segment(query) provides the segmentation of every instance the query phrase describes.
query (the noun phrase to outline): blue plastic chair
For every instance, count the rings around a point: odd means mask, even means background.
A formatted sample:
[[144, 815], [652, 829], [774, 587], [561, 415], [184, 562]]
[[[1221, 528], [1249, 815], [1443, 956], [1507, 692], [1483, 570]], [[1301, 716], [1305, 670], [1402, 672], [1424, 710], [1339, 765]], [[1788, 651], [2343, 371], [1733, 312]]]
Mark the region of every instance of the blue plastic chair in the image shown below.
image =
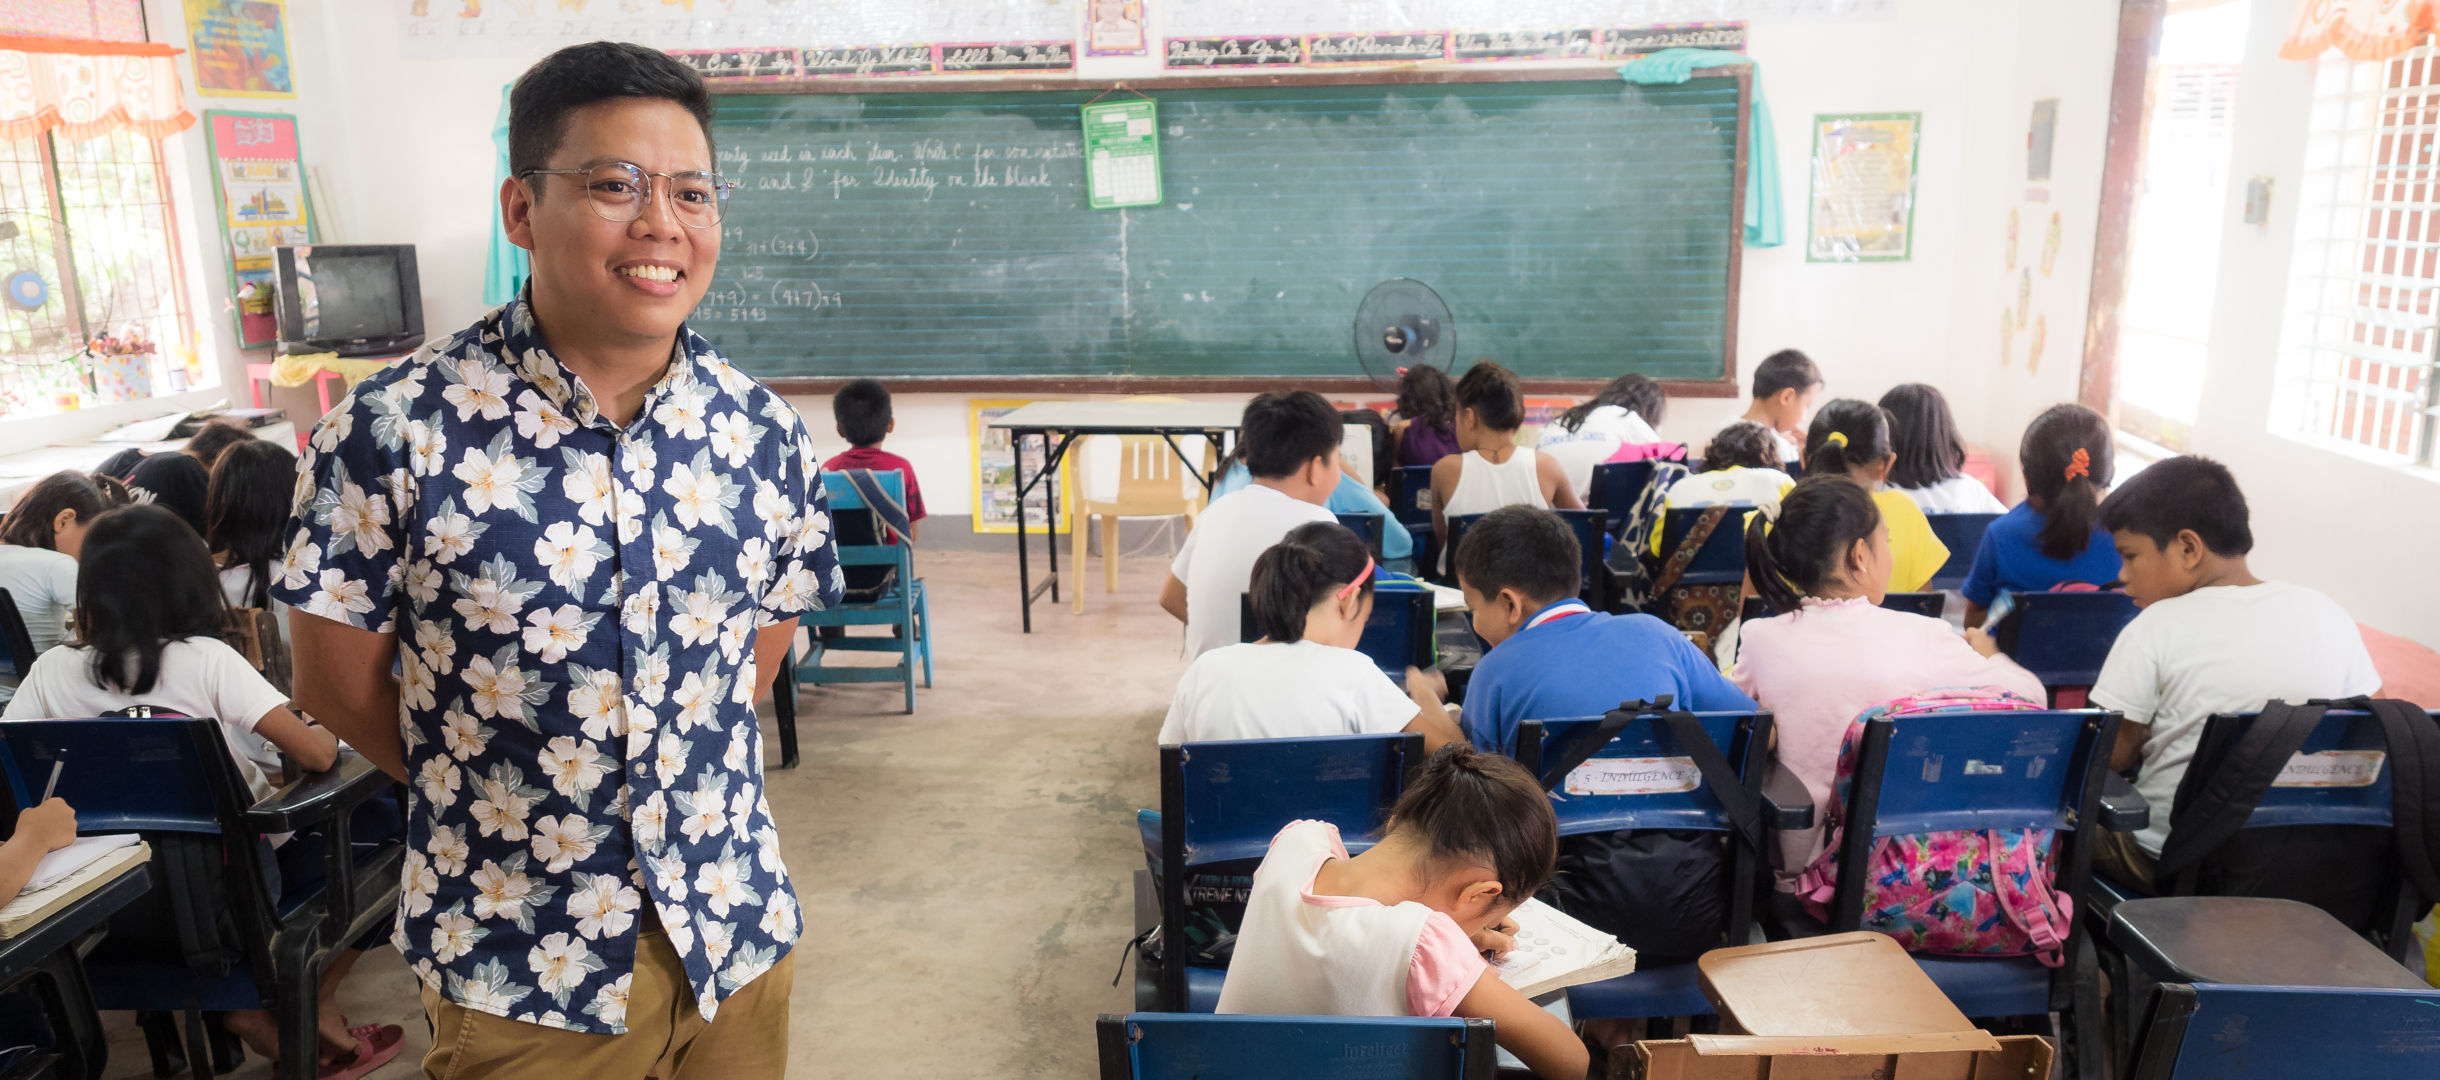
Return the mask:
[[[1373, 607], [1356, 649], [1371, 659], [1392, 681], [1402, 685], [1408, 666], [1429, 669], [1436, 663], [1435, 614], [1433, 595], [1420, 587], [1384, 583], [1376, 584]], [[1250, 644], [1263, 636], [1254, 616], [1250, 594], [1241, 593], [1239, 606], [1241, 641]]]
[[1351, 854], [1368, 848], [1394, 804], [1425, 761], [1421, 735], [1398, 734], [1205, 742], [1160, 747], [1161, 812], [1139, 812], [1138, 824], [1159, 895], [1163, 962], [1152, 983], [1159, 1012], [1211, 1012], [1218, 998], [1223, 969], [1188, 964], [1186, 881], [1191, 872], [1228, 863], [1257, 864], [1280, 829], [1297, 820], [1321, 820], [1337, 826]]
[[[1680, 584], [1722, 584], [1742, 582], [1745, 571], [1744, 528], [1753, 508], [1733, 504], [1679, 579]], [[1661, 562], [1665, 562], [1686, 539], [1705, 508], [1684, 507], [1671, 509], [1662, 520]]]
[[1102, 1014], [1097, 1026], [1101, 1080], [1282, 1080], [1305, 1077], [1377, 1078], [1403, 1080], [1492, 1080], [1497, 1070], [1493, 1022], [1481, 1019], [1448, 1018], [1230, 1015], [1224, 1016], [1136, 1013], [1123, 1016]]
[[[319, 978], [337, 952], [394, 918], [405, 854], [403, 842], [362, 845], [350, 840], [351, 811], [394, 785], [389, 778], [349, 751], [331, 771], [307, 776], [254, 804], [215, 719], [115, 717], [92, 719], [23, 720], [0, 723], [0, 771], [15, 806], [31, 806], [50, 777], [52, 763], [66, 757], [56, 793], [77, 809], [81, 833], [139, 833], [153, 848], [154, 892], [113, 916], [110, 934], [86, 961], [98, 1008], [182, 1013], [197, 1077], [211, 1076], [202, 1012], [270, 1007], [280, 1022], [282, 1079], [315, 1076]], [[259, 835], [319, 828], [328, 858], [324, 885], [269, 894]], [[148, 1031], [158, 1069], [175, 1049], [161, 1046]]]
[[2116, 637], [2138, 612], [2133, 599], [2120, 591], [2014, 593], [2016, 612], [1996, 631], [1999, 644], [2016, 662], [2038, 677], [2046, 688], [2087, 687], [2095, 683]]
[[1630, 511], [1640, 502], [1651, 485], [1656, 471], [1656, 463], [1652, 461], [1596, 464], [1592, 471], [1589, 489], [1584, 495], [1587, 506], [1608, 513], [1608, 524], [1613, 534], [1625, 527], [1631, 516]]
[[[924, 688], [932, 687], [933, 663], [928, 600], [923, 580], [914, 575], [912, 545], [877, 543], [836, 545], [840, 567], [893, 566], [897, 572], [889, 588], [873, 602], [841, 605], [801, 616], [801, 627], [891, 626], [899, 629], [892, 637], [841, 636], [825, 640], [816, 629], [809, 654], [802, 662], [789, 659], [799, 684], [902, 682], [906, 714], [915, 712], [915, 666], [920, 662]], [[833, 514], [869, 510], [868, 504], [844, 477], [825, 472], [822, 478]], [[821, 658], [830, 650], [898, 653], [900, 662], [886, 666], [824, 665]], [[782, 695], [788, 699], [783, 732], [783, 767], [794, 765], [794, 695]], [[885, 493], [904, 503], [904, 480], [894, 470], [874, 474]]]
[[[1872, 844], [1881, 838], [1945, 831], [2044, 828], [2057, 830], [2056, 886], [2080, 911], [2088, 901], [2091, 857], [2119, 716], [2111, 712], [2079, 710], [1925, 714], [1876, 718], [1866, 725], [1848, 793], [1829, 931], [1882, 930], [1865, 918], [1864, 893]], [[1918, 964], [1963, 1012], [1977, 1018], [2061, 1015], [2082, 1077], [2097, 1076], [2101, 1058], [2098, 983], [2083, 920], [2071, 920], [2061, 967], [2048, 968], [2032, 957], [1917, 956]]]
[[2440, 1019], [2436, 1019], [2434, 990], [2295, 987], [2165, 983], [2139, 1043], [2132, 1080], [2289, 1080], [2301, 1077], [2344, 1077], [2350, 1080], [2423, 1080], [2440, 1075]]
[[1433, 567], [1438, 565], [1439, 556], [1434, 534], [1431, 510], [1422, 501], [1430, 490], [1432, 466], [1399, 466], [1391, 472], [1388, 486], [1391, 512], [1409, 531], [1413, 539], [1412, 564], [1417, 567]]
[[1379, 515], [1360, 513], [1333, 513], [1338, 523], [1355, 533], [1378, 562], [1382, 557], [1382, 523]]
[[[1553, 511], [1569, 524], [1580, 546], [1580, 597], [1595, 610], [1607, 611], [1612, 591], [1610, 573], [1604, 561], [1607, 550], [1607, 511], [1597, 509]], [[1447, 517], [1451, 548], [1461, 544], [1467, 533], [1484, 515], [1471, 514]]]
[[1932, 514], [1926, 516], [1932, 531], [1948, 550], [1948, 558], [1929, 580], [1926, 588], [1933, 590], [1952, 590], [1961, 587], [1972, 565], [1984, 533], [2002, 514]]
[[[1754, 882], [1762, 853], [1739, 841], [1724, 803], [1707, 784], [1686, 792], [1627, 795], [1571, 794], [1544, 764], [1558, 765], [1568, 746], [1595, 733], [1603, 718], [1527, 720], [1518, 726], [1516, 760], [1554, 790], [1552, 803], [1561, 836], [1659, 829], [1727, 833], [1729, 874], [1726, 914], [1720, 935], [1723, 946], [1745, 943], [1753, 921]], [[1714, 1009], [1700, 987], [1694, 962], [1641, 968], [1625, 976], [1568, 989], [1569, 1008], [1576, 1018], [1642, 1018], [1709, 1015]], [[1759, 796], [1772, 736], [1773, 717], [1766, 713], [1695, 713], [1709, 739], [1738, 772], [1748, 791]], [[1646, 712], [1620, 731], [1589, 760], [1625, 758], [1682, 758], [1687, 755], [1672, 730], [1659, 722], [1657, 713]], [[1812, 807], [1799, 788], [1794, 799], [1781, 794], [1797, 817], [1781, 818], [1776, 805], [1765, 805], [1764, 822], [1776, 828], [1803, 828], [1811, 825]]]

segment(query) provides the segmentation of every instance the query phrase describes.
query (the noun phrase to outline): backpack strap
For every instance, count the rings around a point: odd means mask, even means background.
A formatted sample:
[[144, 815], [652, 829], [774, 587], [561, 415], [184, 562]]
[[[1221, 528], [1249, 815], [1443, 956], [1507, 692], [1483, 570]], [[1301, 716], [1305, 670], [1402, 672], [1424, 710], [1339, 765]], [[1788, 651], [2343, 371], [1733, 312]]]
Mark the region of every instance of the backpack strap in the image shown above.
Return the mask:
[[1705, 508], [1676, 549], [1672, 551], [1661, 573], [1653, 583], [1652, 594], [1657, 597], [1675, 584], [1728, 513], [1730, 507], [1725, 504]]
[[1589, 759], [1635, 719], [1654, 714], [1696, 766], [1704, 784], [1721, 803], [1730, 820], [1731, 828], [1748, 844], [1759, 850], [1762, 836], [1759, 798], [1746, 785], [1693, 713], [1673, 707], [1673, 695], [1663, 695], [1654, 700], [1625, 702], [1550, 758], [1556, 767], [1547, 766], [1539, 779], [1546, 791], [1555, 789], [1569, 773]]
[[2395, 845], [2408, 876], [2425, 897], [2440, 898], [2440, 728], [2427, 712], [2407, 701], [2363, 697], [2319, 703], [2338, 708], [2360, 709], [2371, 714], [2382, 725], [2392, 774], [2392, 802]]
[[836, 472], [848, 481], [871, 510], [879, 524], [901, 543], [912, 546], [914, 542], [911, 533], [912, 522], [905, 507], [888, 494], [878, 480], [874, 469], [844, 469]]
[[2169, 833], [2155, 867], [2156, 880], [2166, 880], [2194, 865], [2244, 827], [2261, 798], [2329, 709], [2327, 703], [2311, 702], [2297, 706], [2276, 699], [2266, 704], [2217, 769], [2210, 773], [2191, 798], [2174, 809]]

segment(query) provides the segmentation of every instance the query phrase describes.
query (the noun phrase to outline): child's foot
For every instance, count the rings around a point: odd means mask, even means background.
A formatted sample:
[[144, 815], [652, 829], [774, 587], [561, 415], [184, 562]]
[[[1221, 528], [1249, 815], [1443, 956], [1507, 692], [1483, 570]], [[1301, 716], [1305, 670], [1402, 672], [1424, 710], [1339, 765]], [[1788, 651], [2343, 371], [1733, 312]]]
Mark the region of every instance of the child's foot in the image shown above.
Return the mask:
[[223, 1013], [221, 1017], [224, 1028], [238, 1037], [247, 1049], [269, 1061], [277, 1061], [278, 1032], [276, 1023], [263, 1010], [237, 1010]]

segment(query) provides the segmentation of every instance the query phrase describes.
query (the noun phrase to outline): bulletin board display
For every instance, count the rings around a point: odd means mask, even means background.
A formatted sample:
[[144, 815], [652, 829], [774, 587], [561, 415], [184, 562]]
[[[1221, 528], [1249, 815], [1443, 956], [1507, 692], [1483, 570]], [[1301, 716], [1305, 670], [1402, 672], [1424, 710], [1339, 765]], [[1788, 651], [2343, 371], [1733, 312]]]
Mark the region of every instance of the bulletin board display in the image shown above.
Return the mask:
[[[213, 110], [204, 113], [215, 194], [226, 245], [230, 294], [234, 298], [249, 284], [266, 297], [273, 283], [275, 247], [316, 243], [313, 215], [304, 175], [296, 119], [290, 115]], [[252, 349], [270, 344], [274, 333], [268, 320], [240, 318], [239, 346]]]
[[[969, 430], [973, 451], [974, 533], [1016, 533], [1018, 476], [1034, 476], [1043, 468], [1044, 448], [1038, 439], [1012, 445], [1012, 432], [988, 427], [993, 420], [1024, 405], [1033, 403], [1033, 399], [968, 399]], [[1053, 533], [1067, 532], [1074, 502], [1074, 454], [1062, 458], [1057, 479], [1060, 503]], [[1042, 529], [1047, 521], [1049, 483], [1038, 483], [1023, 501], [1027, 529]]]

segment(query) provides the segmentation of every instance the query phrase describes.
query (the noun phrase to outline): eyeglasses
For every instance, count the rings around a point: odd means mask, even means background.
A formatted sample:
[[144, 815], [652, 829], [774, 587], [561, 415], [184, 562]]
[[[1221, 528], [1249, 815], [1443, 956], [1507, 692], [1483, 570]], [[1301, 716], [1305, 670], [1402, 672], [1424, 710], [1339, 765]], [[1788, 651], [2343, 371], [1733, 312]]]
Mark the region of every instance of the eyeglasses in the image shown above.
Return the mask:
[[589, 204], [599, 217], [615, 223], [629, 223], [641, 217], [657, 186], [667, 193], [674, 217], [685, 227], [700, 229], [719, 224], [727, 196], [737, 183], [709, 172], [648, 173], [633, 163], [612, 162], [585, 169], [530, 169], [517, 174], [521, 177], [562, 175], [583, 177]]

